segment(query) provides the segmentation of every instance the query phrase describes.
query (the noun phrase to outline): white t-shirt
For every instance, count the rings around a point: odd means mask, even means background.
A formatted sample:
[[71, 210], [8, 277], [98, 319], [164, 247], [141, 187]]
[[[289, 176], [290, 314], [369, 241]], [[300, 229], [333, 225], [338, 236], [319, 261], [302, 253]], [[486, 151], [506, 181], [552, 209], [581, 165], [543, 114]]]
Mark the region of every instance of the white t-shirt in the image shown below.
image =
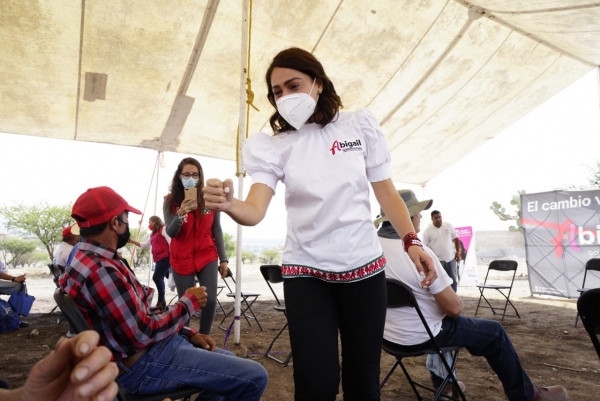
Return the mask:
[[445, 222], [438, 228], [431, 224], [425, 229], [422, 236], [424, 244], [431, 248], [439, 260], [442, 260], [448, 262], [455, 259], [455, 253], [456, 249], [453, 242], [453, 239], [458, 238], [455, 228], [450, 224]]
[[70, 253], [73, 248], [73, 246], [68, 243], [63, 241], [59, 246], [54, 256], [53, 264], [65, 267]]
[[[432, 258], [439, 277], [427, 288], [421, 288], [422, 277], [418, 273], [414, 264], [403, 248], [401, 240], [383, 238], [379, 237], [387, 262], [387, 266], [385, 270], [386, 277], [396, 279], [403, 282], [411, 288], [422, 312], [434, 336], [439, 333], [445, 313], [438, 307], [433, 294], [438, 294], [454, 282], [447, 274], [430, 248], [424, 245], [424, 249]], [[429, 340], [429, 336], [414, 308], [402, 307], [387, 309], [384, 336], [386, 340], [403, 345], [414, 345], [421, 344]]]
[[368, 110], [362, 109], [352, 113], [340, 113], [336, 120], [322, 128], [315, 124], [306, 124], [298, 130], [271, 136], [264, 133], [256, 133], [247, 140], [244, 151], [244, 167], [252, 177], [254, 183], [263, 183], [275, 191], [278, 180], [285, 184], [285, 200], [287, 212], [287, 232], [285, 246], [282, 257], [282, 271], [285, 278], [309, 276], [332, 282], [348, 282], [361, 280], [381, 271], [385, 267], [382, 252], [371, 218], [371, 211], [369, 199], [369, 182], [383, 181], [391, 177], [390, 156], [383, 132], [375, 118]]

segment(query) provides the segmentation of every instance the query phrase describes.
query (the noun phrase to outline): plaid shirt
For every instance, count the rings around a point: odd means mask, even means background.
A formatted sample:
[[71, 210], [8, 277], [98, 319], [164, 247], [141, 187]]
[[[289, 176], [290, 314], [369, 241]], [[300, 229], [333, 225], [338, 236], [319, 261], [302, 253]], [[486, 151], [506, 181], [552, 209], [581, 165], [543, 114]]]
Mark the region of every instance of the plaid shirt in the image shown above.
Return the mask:
[[198, 333], [194, 330], [184, 326], [189, 319], [200, 307], [196, 299], [192, 294], [184, 294], [179, 301], [160, 314], [152, 314], [149, 310], [148, 297], [149, 289], [140, 283], [118, 258], [116, 251], [92, 240], [82, 239], [73, 260], [59, 280], [60, 288], [72, 297], [91, 328], [100, 334], [100, 344], [109, 348], [117, 362], [153, 344], [180, 333], [190, 337]]

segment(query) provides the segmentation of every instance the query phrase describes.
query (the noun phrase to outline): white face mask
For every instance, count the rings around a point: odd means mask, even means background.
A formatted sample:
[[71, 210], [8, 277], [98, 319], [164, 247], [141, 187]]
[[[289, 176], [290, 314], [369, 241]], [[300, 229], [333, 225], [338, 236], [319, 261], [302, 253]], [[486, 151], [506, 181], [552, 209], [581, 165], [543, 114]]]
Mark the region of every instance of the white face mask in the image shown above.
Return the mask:
[[287, 95], [282, 97], [276, 101], [277, 109], [282, 118], [283, 118], [292, 126], [297, 129], [300, 129], [304, 124], [313, 114], [316, 107], [316, 101], [310, 96], [316, 80], [315, 78], [312, 85], [309, 93], [300, 93]]

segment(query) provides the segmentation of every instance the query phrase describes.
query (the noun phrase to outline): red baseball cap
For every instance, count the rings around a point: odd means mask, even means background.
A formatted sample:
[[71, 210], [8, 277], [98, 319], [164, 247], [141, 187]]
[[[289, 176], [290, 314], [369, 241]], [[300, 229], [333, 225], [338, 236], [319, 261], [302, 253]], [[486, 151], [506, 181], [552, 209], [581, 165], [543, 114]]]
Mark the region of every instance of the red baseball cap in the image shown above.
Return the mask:
[[62, 237], [65, 238], [69, 237], [73, 235], [79, 235], [80, 233], [79, 228], [77, 224], [75, 224], [75, 225], [67, 227], [62, 231]]
[[142, 213], [128, 204], [122, 197], [109, 187], [104, 186], [89, 189], [78, 198], [73, 206], [71, 216], [76, 220], [79, 227], [89, 227], [104, 223], [126, 211], [138, 214]]

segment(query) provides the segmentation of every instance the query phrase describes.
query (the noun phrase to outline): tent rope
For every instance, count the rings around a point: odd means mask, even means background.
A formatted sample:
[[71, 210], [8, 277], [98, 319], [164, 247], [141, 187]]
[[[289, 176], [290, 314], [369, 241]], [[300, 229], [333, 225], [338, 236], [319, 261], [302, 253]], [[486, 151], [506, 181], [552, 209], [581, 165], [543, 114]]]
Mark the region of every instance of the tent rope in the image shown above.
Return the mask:
[[[246, 91], [247, 97], [246, 102], [247, 106], [246, 113], [246, 118], [245, 137], [248, 138], [249, 134], [250, 106], [257, 111], [261, 111], [253, 104], [255, 98], [255, 94], [252, 90], [252, 82], [250, 77], [251, 55], [252, 31], [252, 0], [249, 0], [249, 7], [248, 30], [248, 48], [247, 65], [246, 69], [247, 73], [247, 77], [246, 82], [247, 86]], [[239, 160], [239, 136], [236, 135], [236, 160]], [[246, 176], [246, 171], [236, 171], [236, 177], [241, 175]], [[239, 132], [239, 124], [236, 131], [236, 133]]]
[[[247, 107], [247, 123], [249, 120], [249, 106], [252, 106], [256, 111], [260, 111], [253, 103], [255, 95], [251, 88], [250, 68], [251, 66], [251, 54], [252, 32], [252, 0], [249, 0], [249, 12], [248, 35], [248, 47], [247, 70], [247, 81], [246, 79], [247, 87], [246, 91], [247, 95], [247, 101], [246, 99]], [[246, 124], [246, 139], [248, 136], [248, 124]]]

